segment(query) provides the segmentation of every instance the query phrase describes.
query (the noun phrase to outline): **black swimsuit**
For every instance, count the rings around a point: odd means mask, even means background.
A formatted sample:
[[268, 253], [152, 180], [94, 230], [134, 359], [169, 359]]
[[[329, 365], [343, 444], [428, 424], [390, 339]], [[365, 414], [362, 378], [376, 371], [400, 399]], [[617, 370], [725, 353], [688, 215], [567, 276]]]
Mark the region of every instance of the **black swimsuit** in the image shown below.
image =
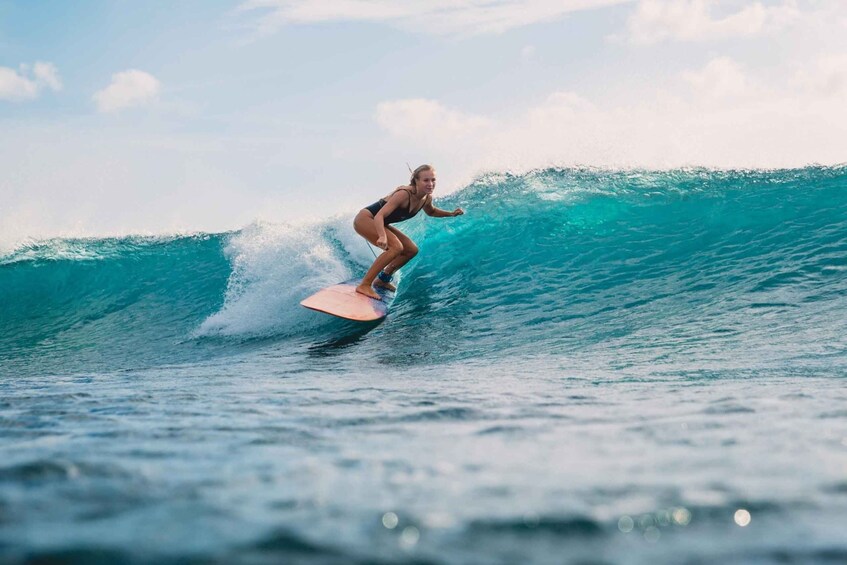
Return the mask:
[[[397, 208], [384, 218], [385, 225], [404, 221], [413, 217], [425, 206], [426, 197], [424, 197], [424, 204], [414, 211], [407, 209], [405, 210]], [[378, 201], [364, 208], [370, 212], [375, 217], [378, 212], [384, 207], [387, 201], [384, 197]], [[411, 191], [402, 188], [397, 190], [403, 190], [409, 192], [411, 205]]]

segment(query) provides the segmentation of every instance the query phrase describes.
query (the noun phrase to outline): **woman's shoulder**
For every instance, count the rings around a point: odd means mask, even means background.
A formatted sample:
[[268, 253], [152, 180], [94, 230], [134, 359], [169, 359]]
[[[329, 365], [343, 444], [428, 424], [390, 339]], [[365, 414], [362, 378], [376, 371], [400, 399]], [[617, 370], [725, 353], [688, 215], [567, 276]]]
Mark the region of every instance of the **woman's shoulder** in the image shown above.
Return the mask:
[[399, 193], [404, 192], [411, 194], [412, 187], [411, 187], [407, 185], [402, 185], [397, 187], [392, 191], [391, 196], [393, 196]]

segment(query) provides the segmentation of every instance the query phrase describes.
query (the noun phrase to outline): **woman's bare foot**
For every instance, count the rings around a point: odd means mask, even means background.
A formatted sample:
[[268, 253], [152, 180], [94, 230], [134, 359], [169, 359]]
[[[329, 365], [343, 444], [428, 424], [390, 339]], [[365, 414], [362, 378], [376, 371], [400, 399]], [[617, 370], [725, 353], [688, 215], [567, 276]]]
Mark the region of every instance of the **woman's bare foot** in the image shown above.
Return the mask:
[[355, 288], [356, 292], [377, 300], [380, 300], [380, 296], [368, 285], [361, 284]]
[[379, 287], [387, 289], [389, 291], [394, 292], [396, 291], [396, 287], [392, 284], [388, 282], [384, 282], [378, 278], [374, 280], [374, 286], [379, 286]]

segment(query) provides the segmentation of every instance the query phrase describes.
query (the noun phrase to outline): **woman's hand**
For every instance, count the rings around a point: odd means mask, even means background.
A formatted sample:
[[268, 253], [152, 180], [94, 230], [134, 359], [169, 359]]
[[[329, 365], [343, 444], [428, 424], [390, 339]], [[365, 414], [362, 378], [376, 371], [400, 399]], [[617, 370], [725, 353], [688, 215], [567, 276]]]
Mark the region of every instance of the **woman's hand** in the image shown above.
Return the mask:
[[381, 236], [377, 238], [376, 246], [384, 250], [388, 250], [387, 238], [386, 234]]
[[452, 212], [452, 216], [454, 217], [457, 216], [465, 214], [464, 213], [464, 212], [461, 208], [457, 208]]

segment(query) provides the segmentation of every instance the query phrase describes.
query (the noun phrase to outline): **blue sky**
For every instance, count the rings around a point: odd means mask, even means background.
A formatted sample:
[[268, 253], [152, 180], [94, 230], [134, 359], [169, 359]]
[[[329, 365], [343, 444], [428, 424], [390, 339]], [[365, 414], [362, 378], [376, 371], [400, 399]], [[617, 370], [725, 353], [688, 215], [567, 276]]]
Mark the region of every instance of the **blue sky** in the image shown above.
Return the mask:
[[236, 229], [256, 220], [295, 222], [355, 211], [406, 179], [406, 164], [435, 163], [439, 172], [439, 193], [449, 193], [484, 171], [522, 171], [548, 165], [662, 168], [695, 165], [718, 167], [774, 167], [843, 163], [847, 148], [847, 3], [833, 0], [718, 1], [700, 0], [462, 0], [308, 0], [16, 2], [0, 0], [0, 249], [28, 237]]

